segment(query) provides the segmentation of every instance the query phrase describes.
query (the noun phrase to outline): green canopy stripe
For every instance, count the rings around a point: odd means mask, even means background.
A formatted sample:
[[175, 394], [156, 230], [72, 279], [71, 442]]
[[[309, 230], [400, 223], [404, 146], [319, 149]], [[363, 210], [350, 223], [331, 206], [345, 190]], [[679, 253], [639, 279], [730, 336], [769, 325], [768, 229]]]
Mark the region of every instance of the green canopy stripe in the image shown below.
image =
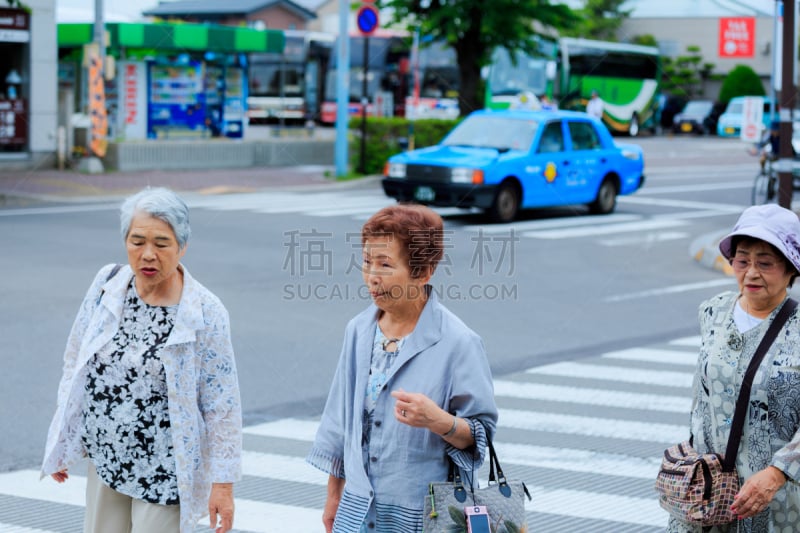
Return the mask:
[[111, 26], [117, 26], [119, 39], [115, 44], [116, 46], [130, 48], [138, 48], [143, 46], [145, 31], [145, 25], [141, 24], [120, 24]]
[[209, 49], [210, 34], [213, 30], [206, 26], [198, 25], [177, 25], [174, 29], [174, 44], [176, 48], [194, 50], [205, 50]]
[[[149, 49], [165, 51], [181, 50], [186, 51], [202, 51], [209, 50], [221, 53], [234, 53], [263, 52], [280, 53], [284, 50], [285, 37], [281, 30], [258, 30], [241, 27], [159, 23], [155, 24], [125, 23], [107, 23], [106, 29], [110, 36], [109, 48], [112, 54], [121, 48], [134, 49]], [[93, 24], [58, 24], [58, 47], [78, 47], [93, 41]]]
[[93, 24], [72, 24], [58, 24], [57, 31], [57, 38], [59, 46], [67, 47], [74, 46], [81, 46], [92, 41]]
[[261, 51], [266, 49], [267, 41], [267, 35], [263, 32], [248, 30], [250, 31], [236, 31], [234, 34], [234, 45], [237, 50], [248, 51]]
[[236, 47], [235, 36], [235, 28], [218, 26], [209, 28], [209, 40], [208, 45], [209, 49], [216, 52], [226, 51], [241, 51]]
[[144, 26], [143, 41], [140, 43], [127, 45], [133, 47], [146, 47], [158, 49], [171, 50], [175, 48], [174, 33], [174, 26], [163, 24], [148, 24]]

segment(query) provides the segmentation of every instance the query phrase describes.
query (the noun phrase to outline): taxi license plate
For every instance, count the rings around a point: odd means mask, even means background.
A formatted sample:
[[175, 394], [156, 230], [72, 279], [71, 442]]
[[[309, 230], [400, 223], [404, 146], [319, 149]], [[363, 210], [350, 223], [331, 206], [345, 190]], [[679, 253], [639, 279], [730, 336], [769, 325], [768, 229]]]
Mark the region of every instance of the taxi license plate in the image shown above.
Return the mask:
[[724, 131], [725, 131], [726, 134], [733, 134], [735, 131], [735, 129], [731, 127], [726, 127]]
[[682, 125], [681, 123], [681, 130], [684, 132], [691, 132], [692, 128], [691, 124], [687, 123], [683, 123]]
[[430, 187], [424, 186], [420, 186], [415, 189], [414, 196], [415, 199], [422, 202], [427, 202], [435, 200], [435, 194], [434, 190]]

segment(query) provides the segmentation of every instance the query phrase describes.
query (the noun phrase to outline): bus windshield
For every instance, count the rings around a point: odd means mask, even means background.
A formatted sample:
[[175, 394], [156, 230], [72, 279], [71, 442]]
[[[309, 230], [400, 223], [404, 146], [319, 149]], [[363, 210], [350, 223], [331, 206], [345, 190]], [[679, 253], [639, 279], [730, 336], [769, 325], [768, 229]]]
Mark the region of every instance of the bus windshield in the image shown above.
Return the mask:
[[282, 69], [280, 64], [254, 64], [249, 68], [250, 84], [250, 96], [287, 97], [298, 97], [303, 96], [304, 64], [284, 64]]
[[503, 96], [514, 96], [524, 92], [531, 92], [538, 96], [546, 93], [547, 83], [546, 70], [547, 60], [543, 58], [537, 58], [528, 56], [522, 52], [516, 52], [515, 57], [516, 61], [512, 61], [512, 55], [505, 49], [499, 49], [494, 53], [489, 79], [492, 95]]

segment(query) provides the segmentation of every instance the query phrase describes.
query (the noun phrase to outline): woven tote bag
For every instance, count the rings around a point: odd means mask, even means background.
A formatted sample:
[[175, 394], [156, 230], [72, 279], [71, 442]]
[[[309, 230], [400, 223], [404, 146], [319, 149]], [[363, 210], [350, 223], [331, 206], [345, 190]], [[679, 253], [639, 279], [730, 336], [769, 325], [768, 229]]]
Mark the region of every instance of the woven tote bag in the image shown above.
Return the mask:
[[467, 526], [464, 508], [468, 506], [482, 505], [487, 507], [492, 531], [496, 533], [528, 533], [524, 504], [525, 495], [530, 500], [531, 496], [522, 481], [508, 481], [501, 468], [491, 441], [489, 440], [490, 465], [489, 482], [486, 487], [474, 489], [463, 484], [459, 470], [451, 461], [447, 482], [434, 482], [429, 484], [429, 489], [424, 504], [423, 533], [466, 533]]

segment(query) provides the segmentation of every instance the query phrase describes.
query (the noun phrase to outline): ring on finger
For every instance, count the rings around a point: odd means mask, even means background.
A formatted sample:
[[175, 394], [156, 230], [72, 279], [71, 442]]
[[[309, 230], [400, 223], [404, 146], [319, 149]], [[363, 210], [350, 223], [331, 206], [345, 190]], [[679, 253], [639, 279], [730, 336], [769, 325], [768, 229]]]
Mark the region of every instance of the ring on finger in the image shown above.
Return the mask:
[[406, 417], [406, 410], [404, 409], [402, 410], [401, 411], [401, 415], [404, 417]]

